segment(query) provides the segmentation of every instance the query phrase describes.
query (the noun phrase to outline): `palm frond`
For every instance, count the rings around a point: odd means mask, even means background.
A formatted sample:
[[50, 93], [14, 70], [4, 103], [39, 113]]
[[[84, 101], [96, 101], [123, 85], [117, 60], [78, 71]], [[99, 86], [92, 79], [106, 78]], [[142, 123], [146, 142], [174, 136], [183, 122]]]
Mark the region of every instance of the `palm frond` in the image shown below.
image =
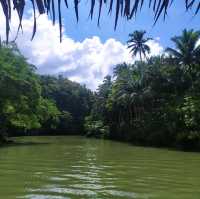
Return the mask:
[[166, 52], [175, 57], [180, 58], [181, 56], [181, 55], [177, 50], [170, 48], [166, 48], [165, 52]]
[[146, 60], [147, 58], [147, 56], [146, 55], [150, 53], [150, 47], [145, 43], [148, 41], [153, 39], [151, 38], [145, 38], [146, 31], [139, 31], [137, 30], [132, 33], [128, 35], [130, 36], [128, 37], [132, 37], [127, 41], [128, 47], [126, 48], [131, 48], [130, 53], [132, 53], [132, 56], [135, 57], [138, 53], [140, 57], [140, 61], [142, 61], [142, 54]]
[[143, 47], [143, 50], [149, 54], [150, 54], [151, 50], [149, 46], [145, 44]]

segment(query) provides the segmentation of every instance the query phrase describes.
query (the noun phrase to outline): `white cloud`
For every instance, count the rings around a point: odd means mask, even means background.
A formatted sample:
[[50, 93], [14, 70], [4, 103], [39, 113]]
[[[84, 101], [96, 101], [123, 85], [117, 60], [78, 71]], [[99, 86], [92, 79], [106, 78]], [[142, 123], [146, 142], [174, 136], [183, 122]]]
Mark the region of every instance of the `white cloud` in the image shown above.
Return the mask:
[[[22, 53], [29, 61], [37, 67], [40, 74], [52, 74], [50, 75], [62, 74], [66, 76], [70, 79], [87, 85], [90, 89], [96, 89], [99, 84], [107, 74], [111, 74], [114, 66], [119, 63], [124, 62], [132, 62], [132, 59], [126, 46], [120, 42], [112, 38], [108, 39], [103, 43], [99, 37], [95, 36], [88, 38], [81, 42], [74, 41], [73, 39], [63, 35], [63, 40], [61, 44], [59, 41], [59, 28], [57, 23], [53, 28], [50, 20], [44, 14], [37, 19], [37, 32], [33, 41], [31, 43], [30, 39], [32, 34], [33, 22], [33, 18], [30, 16], [23, 21], [23, 34], [19, 34], [17, 41], [17, 43]], [[164, 50], [157, 41], [149, 41], [148, 43], [151, 48], [151, 55], [158, 55]], [[11, 28], [12, 32], [11, 37], [14, 38], [18, 23], [16, 13], [12, 18], [12, 24]], [[5, 28], [5, 25], [1, 20], [0, 25], [0, 34], [5, 36], [4, 32]], [[2, 19], [2, 11], [0, 11], [0, 19]]]
[[146, 43], [150, 46], [151, 49], [150, 56], [158, 55], [162, 53], [164, 50], [164, 48], [159, 44], [161, 43], [159, 43], [155, 40], [151, 40]]
[[200, 45], [200, 38], [197, 43], [197, 47], [198, 46]]

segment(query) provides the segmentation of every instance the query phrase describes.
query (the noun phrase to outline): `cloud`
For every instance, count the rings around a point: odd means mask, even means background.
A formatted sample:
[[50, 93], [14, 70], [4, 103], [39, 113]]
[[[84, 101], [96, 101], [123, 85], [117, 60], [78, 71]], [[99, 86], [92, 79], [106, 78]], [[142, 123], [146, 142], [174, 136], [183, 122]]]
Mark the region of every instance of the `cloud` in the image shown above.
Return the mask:
[[198, 46], [200, 45], [200, 38], [197, 43], [197, 47]]
[[[38, 73], [54, 75], [62, 74], [72, 80], [85, 84], [90, 88], [94, 90], [102, 81], [105, 76], [112, 73], [112, 69], [116, 64], [124, 62], [133, 62], [127, 46], [113, 38], [108, 39], [103, 43], [98, 36], [94, 36], [86, 39], [81, 42], [76, 41], [64, 34], [62, 43], [59, 42], [59, 29], [58, 24], [52, 27], [52, 24], [48, 17], [44, 15], [40, 16], [37, 21], [37, 32], [33, 41], [29, 41], [32, 35], [33, 21], [32, 15], [28, 15], [23, 22], [23, 34], [19, 34], [17, 41], [16, 41], [23, 55], [33, 64], [38, 68]], [[151, 55], [157, 55], [159, 54], [164, 50], [157, 40], [148, 42], [151, 48]], [[14, 38], [18, 24], [16, 12], [12, 17], [11, 34], [11, 38]], [[0, 34], [5, 36], [5, 25], [1, 20], [0, 25]], [[0, 17], [2, 20], [2, 11], [0, 11]]]

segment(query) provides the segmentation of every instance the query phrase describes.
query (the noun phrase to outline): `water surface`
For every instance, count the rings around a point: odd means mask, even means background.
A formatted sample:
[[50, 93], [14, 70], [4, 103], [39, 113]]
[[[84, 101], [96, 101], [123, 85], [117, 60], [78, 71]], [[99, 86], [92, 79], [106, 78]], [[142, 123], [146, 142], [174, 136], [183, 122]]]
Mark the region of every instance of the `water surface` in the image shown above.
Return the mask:
[[23, 137], [15, 139], [19, 144], [12, 146], [0, 148], [0, 198], [5, 199], [88, 199], [147, 199], [200, 199], [200, 153], [192, 153], [180, 152], [150, 148], [136, 147], [126, 144], [115, 142], [102, 140], [88, 139], [81, 137]]

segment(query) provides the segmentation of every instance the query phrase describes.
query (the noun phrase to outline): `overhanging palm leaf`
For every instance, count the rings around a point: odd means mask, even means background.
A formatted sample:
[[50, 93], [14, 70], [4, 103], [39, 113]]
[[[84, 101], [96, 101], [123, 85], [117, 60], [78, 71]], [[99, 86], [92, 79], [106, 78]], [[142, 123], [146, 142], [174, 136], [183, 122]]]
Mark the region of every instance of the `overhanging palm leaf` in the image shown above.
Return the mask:
[[[152, 8], [154, 15], [154, 19], [155, 23], [160, 17], [162, 13], [165, 17], [169, 8], [171, 4], [175, 2], [174, 0], [117, 0], [90, 0], [91, 5], [89, 10], [91, 18], [92, 19], [94, 12], [96, 3], [98, 2], [98, 8], [99, 6], [98, 13], [99, 13], [98, 24], [100, 19], [102, 9], [104, 4], [109, 4], [109, 14], [113, 10], [113, 6], [115, 6], [115, 28], [116, 28], [119, 16], [124, 17], [127, 19], [131, 19], [141, 10], [144, 5], [148, 5], [151, 10]], [[40, 14], [48, 13], [47, 14], [51, 13], [52, 17], [53, 25], [56, 19], [55, 17], [57, 12], [58, 14], [60, 30], [60, 40], [62, 40], [62, 21], [61, 4], [62, 4], [61, 0], [57, 0], [57, 3], [55, 2], [56, 0], [31, 0], [32, 4], [32, 9], [35, 13], [36, 9]], [[13, 3], [13, 8], [17, 11], [19, 19], [19, 28], [22, 28], [22, 23], [26, 1], [24, 0], [2, 0], [0, 1], [6, 21], [6, 25], [5, 27], [7, 40], [8, 42], [8, 38], [10, 30], [10, 25], [11, 15], [12, 11], [11, 6]], [[195, 14], [199, 13], [200, 8], [200, 4], [199, 0], [182, 0], [182, 2], [185, 6], [186, 10], [193, 8], [195, 9]], [[78, 21], [79, 19], [79, 9], [78, 7], [81, 0], [73, 0], [74, 4], [75, 14]], [[33, 34], [33, 38], [36, 31], [36, 18], [34, 15]], [[67, 0], [64, 0], [66, 6], [68, 9], [68, 4]], [[55, 6], [56, 3], [58, 6]]]

